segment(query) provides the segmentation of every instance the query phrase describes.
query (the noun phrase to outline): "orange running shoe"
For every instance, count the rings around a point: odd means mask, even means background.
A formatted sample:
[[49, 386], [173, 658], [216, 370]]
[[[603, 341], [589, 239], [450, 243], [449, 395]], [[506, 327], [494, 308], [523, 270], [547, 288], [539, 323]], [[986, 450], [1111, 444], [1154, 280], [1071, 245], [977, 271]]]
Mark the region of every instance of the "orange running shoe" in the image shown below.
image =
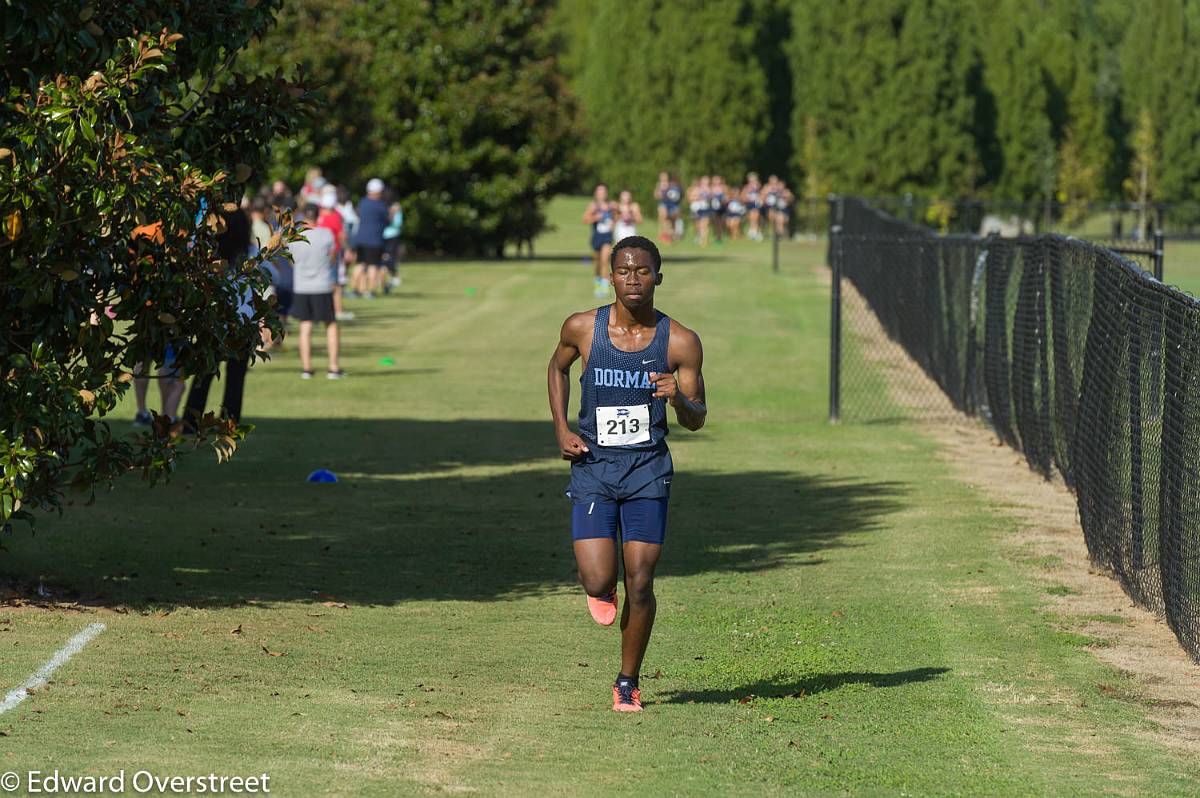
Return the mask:
[[592, 617], [598, 624], [609, 626], [613, 624], [616, 618], [618, 606], [615, 586], [609, 595], [600, 598], [587, 596], [588, 607]]
[[619, 712], [640, 712], [643, 708], [640, 699], [640, 691], [632, 680], [621, 678], [614, 683], [613, 690], [614, 703], [612, 709]]

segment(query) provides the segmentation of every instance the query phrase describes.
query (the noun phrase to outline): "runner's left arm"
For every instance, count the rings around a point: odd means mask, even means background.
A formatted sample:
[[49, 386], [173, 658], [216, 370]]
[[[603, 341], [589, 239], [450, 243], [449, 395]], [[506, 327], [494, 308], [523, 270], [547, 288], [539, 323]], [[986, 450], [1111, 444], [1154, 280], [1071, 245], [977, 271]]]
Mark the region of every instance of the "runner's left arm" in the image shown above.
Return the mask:
[[651, 373], [650, 378], [656, 388], [654, 397], [667, 399], [668, 403], [675, 407], [677, 420], [680, 425], [692, 431], [699, 430], [705, 423], [707, 412], [704, 381], [702, 373], [703, 352], [699, 337], [693, 332], [685, 328], [672, 332], [670, 354], [677, 365], [674, 373]]

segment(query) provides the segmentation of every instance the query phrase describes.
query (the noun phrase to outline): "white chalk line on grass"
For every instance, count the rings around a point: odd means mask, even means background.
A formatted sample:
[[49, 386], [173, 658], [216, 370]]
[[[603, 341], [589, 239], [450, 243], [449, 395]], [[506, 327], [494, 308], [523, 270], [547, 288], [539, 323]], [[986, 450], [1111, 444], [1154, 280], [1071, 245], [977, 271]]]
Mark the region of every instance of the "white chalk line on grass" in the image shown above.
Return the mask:
[[46, 684], [50, 676], [88, 643], [107, 628], [104, 623], [92, 623], [74, 636], [43, 665], [21, 685], [8, 692], [0, 703], [0, 715], [16, 707], [29, 695], [28, 690], [37, 690]]

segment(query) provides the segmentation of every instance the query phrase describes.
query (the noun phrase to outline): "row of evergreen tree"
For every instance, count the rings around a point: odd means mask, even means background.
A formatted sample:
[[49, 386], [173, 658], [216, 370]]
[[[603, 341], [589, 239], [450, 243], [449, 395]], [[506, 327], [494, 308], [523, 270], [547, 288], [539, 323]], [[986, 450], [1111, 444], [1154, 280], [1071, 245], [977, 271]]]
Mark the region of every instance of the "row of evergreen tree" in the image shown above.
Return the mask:
[[622, 4], [611, 0], [561, 0], [550, 20], [562, 47], [561, 64], [581, 105], [586, 160], [592, 172], [622, 186], [647, 187], [662, 168], [689, 176], [713, 170], [738, 179], [748, 168], [792, 177], [804, 195], [819, 197], [830, 191], [1028, 200], [1048, 195], [1069, 203], [1121, 198], [1167, 201], [1200, 199], [1200, 0], [844, 0], [836, 4], [819, 0], [651, 0]]
[[275, 174], [297, 180], [310, 165], [323, 166], [331, 179], [354, 186], [378, 175], [396, 189], [407, 213], [406, 237], [420, 248], [491, 254], [538, 234], [547, 198], [600, 177], [645, 196], [663, 168], [688, 179], [712, 171], [737, 182], [750, 169], [785, 176], [800, 196], [824, 197], [829, 191], [1026, 200], [1054, 197], [1077, 208], [1090, 201], [1124, 198], [1161, 202], [1200, 199], [1200, 0], [684, 0], [436, 0], [286, 0], [274, 28], [244, 57], [252, 70], [301, 69], [324, 85], [325, 113], [275, 149]]
[[405, 239], [418, 249], [490, 255], [502, 254], [506, 244], [531, 240], [545, 225], [544, 206], [549, 197], [578, 186], [580, 142], [576, 122], [578, 113], [557, 65], [553, 40], [546, 26], [551, 0], [436, 0], [285, 0], [272, 29], [242, 58], [252, 71], [297, 71], [320, 84], [325, 107], [312, 123], [275, 145], [273, 175], [297, 185], [309, 167], [321, 166], [327, 179], [361, 193], [368, 178], [382, 177], [405, 209]]

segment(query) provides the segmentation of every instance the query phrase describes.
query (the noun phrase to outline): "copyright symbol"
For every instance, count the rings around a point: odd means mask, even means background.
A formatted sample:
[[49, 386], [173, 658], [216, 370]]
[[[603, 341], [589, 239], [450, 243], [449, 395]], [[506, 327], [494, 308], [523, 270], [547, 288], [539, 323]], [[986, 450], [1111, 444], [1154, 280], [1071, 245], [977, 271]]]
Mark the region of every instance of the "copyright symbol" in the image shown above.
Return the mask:
[[20, 778], [17, 772], [8, 771], [0, 775], [0, 788], [7, 792], [14, 792], [20, 788]]

